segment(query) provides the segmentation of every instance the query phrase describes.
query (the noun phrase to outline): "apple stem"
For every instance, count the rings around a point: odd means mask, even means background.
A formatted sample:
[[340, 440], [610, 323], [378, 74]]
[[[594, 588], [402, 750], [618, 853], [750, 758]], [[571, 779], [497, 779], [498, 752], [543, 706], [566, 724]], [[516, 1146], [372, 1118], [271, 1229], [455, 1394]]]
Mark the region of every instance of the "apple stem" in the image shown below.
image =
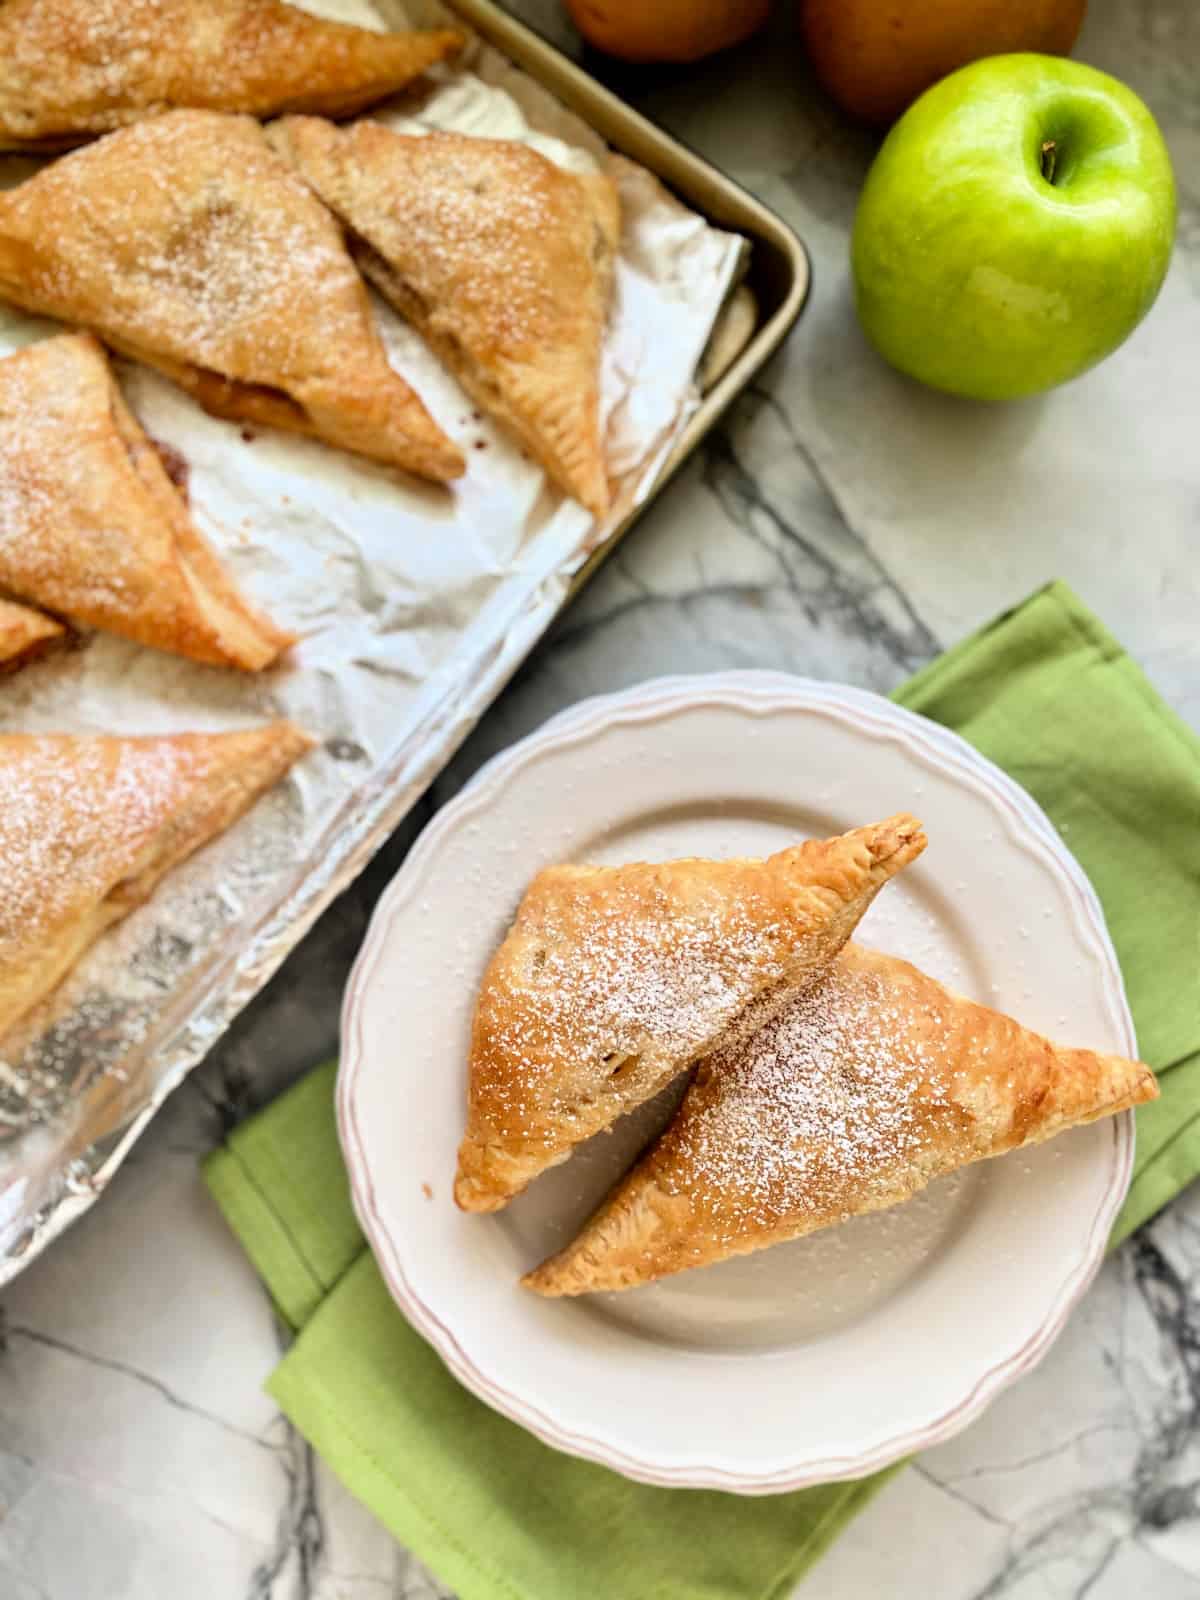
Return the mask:
[[1057, 150], [1056, 141], [1050, 139], [1042, 143], [1040, 155], [1040, 162], [1042, 175], [1049, 184], [1053, 185], [1057, 161]]

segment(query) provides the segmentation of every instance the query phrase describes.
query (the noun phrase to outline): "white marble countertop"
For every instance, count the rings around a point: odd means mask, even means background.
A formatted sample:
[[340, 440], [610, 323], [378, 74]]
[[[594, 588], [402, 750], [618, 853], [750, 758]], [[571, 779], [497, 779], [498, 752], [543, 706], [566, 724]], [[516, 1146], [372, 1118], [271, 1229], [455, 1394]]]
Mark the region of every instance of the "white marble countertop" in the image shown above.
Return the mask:
[[[1066, 577], [1142, 662], [1169, 702], [1200, 726], [1200, 10], [1188, 0], [1094, 0], [1078, 54], [1123, 76], [1149, 100], [1173, 150], [1181, 191], [1179, 249], [1160, 302], [1134, 340], [1094, 374], [1042, 401], [993, 410], [922, 393], [881, 367], [854, 326], [847, 289], [846, 234], [871, 145], [810, 90], [787, 16], [746, 53], [661, 82], [620, 81], [651, 113], [741, 179], [798, 226], [815, 259], [813, 299], [783, 355], [569, 613], [362, 883], [337, 904], [205, 1066], [174, 1096], [96, 1208], [4, 1293], [0, 1370], [0, 1598], [12, 1600], [370, 1600], [438, 1592], [305, 1448], [261, 1391], [280, 1344], [268, 1302], [204, 1190], [197, 1161], [230, 1126], [335, 1047], [338, 995], [373, 901], [422, 822], [488, 755], [579, 698], [666, 672], [753, 666], [782, 668], [887, 690], [938, 650], [1052, 576]], [[1189, 1600], [1200, 1595], [1200, 1192], [1183, 1198], [1111, 1259], [1045, 1365], [1000, 1398], [981, 1422], [895, 1479], [800, 1586], [798, 1600], [1060, 1600]], [[571, 46], [556, 0], [525, 0], [517, 9]]]

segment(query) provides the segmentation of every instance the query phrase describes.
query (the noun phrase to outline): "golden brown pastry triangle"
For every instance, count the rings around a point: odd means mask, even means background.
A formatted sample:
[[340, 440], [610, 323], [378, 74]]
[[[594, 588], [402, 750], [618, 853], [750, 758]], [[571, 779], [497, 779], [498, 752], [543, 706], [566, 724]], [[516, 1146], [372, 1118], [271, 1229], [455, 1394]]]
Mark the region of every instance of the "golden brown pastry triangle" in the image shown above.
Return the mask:
[[346, 252], [338, 225], [249, 118], [181, 110], [134, 125], [64, 157], [0, 198], [0, 295], [27, 309], [94, 328], [111, 347], [160, 369], [215, 415], [295, 431], [440, 481], [462, 474], [463, 459], [406, 383], [388, 364], [372, 317], [366, 290]]
[[606, 175], [573, 175], [521, 143], [440, 133], [410, 138], [369, 120], [342, 129], [314, 118], [288, 118], [268, 133], [348, 228], [351, 253], [378, 291], [416, 328], [479, 406], [510, 427], [554, 480], [598, 517], [608, 510], [609, 496], [599, 421], [600, 357], [620, 228], [617, 188]]
[[702, 1061], [676, 1117], [570, 1245], [526, 1276], [524, 1285], [546, 1296], [624, 1289], [810, 1233], [852, 1216], [905, 1202], [938, 1176], [1151, 1099], [1158, 1093], [1153, 1073], [1141, 1063], [1056, 1045], [993, 1010], [967, 1001], [903, 961], [848, 944], [825, 980], [791, 1002], [747, 1042]]
[[904, 814], [830, 840], [808, 842], [763, 860], [687, 860], [619, 867], [556, 866], [539, 873], [525, 895], [509, 933], [487, 969], [477, 1003], [471, 1044], [467, 1127], [459, 1152], [455, 1199], [464, 1210], [486, 1211], [501, 1207], [544, 1169], [565, 1160], [575, 1146], [649, 1099], [718, 1044], [738, 1037], [753, 1006], [766, 1010], [815, 978], [849, 937], [881, 886], [922, 851], [926, 840], [918, 822]]
[[192, 521], [159, 456], [124, 403], [99, 344], [89, 335], [63, 335], [28, 347], [0, 362], [0, 589], [74, 621], [207, 663], [257, 670], [269, 664], [293, 640], [246, 604]]
[[0, 1036], [51, 992], [102, 932], [148, 898], [165, 873], [228, 827], [312, 745], [310, 738], [288, 722], [278, 722], [252, 731], [142, 738], [0, 735], [0, 934]]
[[465, 40], [456, 31], [381, 33], [321, 19], [280, 0], [7, 0], [0, 8], [0, 149], [54, 150], [173, 108], [189, 107], [266, 116], [290, 110], [346, 116], [406, 85], [432, 65], [457, 51]]
[[26, 664], [63, 637], [65, 631], [58, 622], [30, 608], [0, 599], [0, 671], [12, 671]]

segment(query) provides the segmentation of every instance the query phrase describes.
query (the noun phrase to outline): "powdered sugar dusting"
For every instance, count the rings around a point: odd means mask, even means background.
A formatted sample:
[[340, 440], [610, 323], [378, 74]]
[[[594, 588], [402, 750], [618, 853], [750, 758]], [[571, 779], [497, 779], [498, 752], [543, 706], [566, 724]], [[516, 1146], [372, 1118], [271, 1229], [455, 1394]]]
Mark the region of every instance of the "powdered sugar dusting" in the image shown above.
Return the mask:
[[[64, 420], [55, 373], [60, 364], [29, 352], [19, 352], [0, 362], [0, 584], [12, 587], [11, 576], [3, 571], [5, 553], [18, 549], [39, 565], [44, 558], [47, 534], [53, 526], [54, 488], [49, 481], [59, 463], [68, 470], [75, 453], [54, 447]], [[40, 381], [31, 381], [34, 366], [40, 369]], [[51, 460], [47, 461], [47, 444], [52, 448]]]
[[[558, 353], [572, 349], [585, 331], [593, 338], [579, 371], [597, 366], [610, 278], [608, 264], [617, 231], [615, 189], [609, 207], [612, 238], [600, 235], [598, 208], [603, 179], [586, 180], [559, 168], [526, 145], [439, 132], [415, 140], [366, 123], [338, 133], [315, 130], [316, 159], [312, 168], [305, 165], [308, 129], [298, 134], [301, 163], [323, 196], [441, 316], [451, 311], [460, 336], [492, 352], [492, 360], [529, 358], [531, 342]], [[348, 178], [343, 152], [362, 166]]]
[[96, 1084], [105, 1072], [119, 1085], [127, 1081], [123, 1058], [157, 1025], [162, 1001], [194, 964], [219, 948], [220, 935], [245, 914], [247, 896], [265, 859], [275, 870], [292, 858], [277, 810], [289, 797], [278, 791], [258, 801], [233, 836], [208, 847], [219, 865], [215, 886], [206, 870], [176, 865], [169, 876], [170, 889], [87, 952], [47, 1008], [29, 1010], [30, 990], [61, 977], [59, 970], [38, 968], [65, 928], [87, 928], [93, 934], [138, 907], [144, 886], [140, 876], [180, 848], [199, 841], [171, 830], [216, 771], [249, 776], [261, 735], [225, 734], [219, 744], [204, 736], [132, 739], [46, 735], [0, 735], [0, 1000], [0, 1130], [19, 1130], [57, 1114], [85, 1084]]
[[122, 744], [108, 739], [13, 735], [0, 738], [0, 880], [5, 886], [0, 902], [0, 971], [11, 968], [18, 953], [36, 950], [41, 938], [75, 908], [97, 902], [132, 864], [148, 837], [161, 823], [184, 788], [194, 763], [187, 746], [164, 740]]
[[98, 347], [86, 340], [68, 336], [45, 341], [0, 361], [0, 588], [63, 612], [136, 605], [145, 587], [162, 581], [162, 567], [125, 531], [129, 495], [141, 493], [124, 458], [126, 449], [112, 422], [108, 371]]
[[333, 219], [269, 146], [255, 122], [202, 112], [177, 112], [137, 125], [58, 161], [0, 200], [0, 241], [12, 240], [21, 253], [21, 277], [10, 285], [14, 297], [35, 309], [70, 318], [86, 315], [119, 346], [206, 367], [239, 381], [282, 387], [368, 357], [383, 366], [359, 282]]
[[487, 1018], [487, 1052], [500, 1069], [488, 1076], [488, 1093], [512, 1115], [512, 1133], [527, 1134], [526, 1120], [546, 1098], [587, 1102], [588, 1095], [606, 1086], [622, 1088], [637, 1075], [639, 1098], [727, 1031], [755, 996], [779, 983], [787, 971], [790, 942], [765, 900], [748, 892], [688, 905], [651, 892], [636, 868], [599, 874], [603, 888], [596, 893], [593, 880], [578, 898], [568, 885], [539, 899], [537, 917], [519, 925], [500, 971], [486, 982], [480, 1006]]
[[858, 965], [850, 951], [823, 982], [790, 1003], [740, 1050], [720, 1052], [700, 1067], [702, 1079], [680, 1121], [664, 1179], [668, 1188], [673, 1164], [689, 1173], [689, 1191], [731, 1241], [789, 1219], [823, 1225], [885, 1201], [896, 1176], [916, 1169], [924, 1174], [935, 1142], [930, 1135], [963, 1117], [942, 1076], [945, 1018], [931, 999], [916, 1030], [910, 1012], [877, 972]]
[[722, 916], [712, 914], [668, 940], [656, 929], [613, 919], [590, 929], [587, 936], [570, 951], [554, 950], [548, 957], [541, 977], [555, 997], [552, 1030], [567, 1039], [632, 1055], [651, 1041], [660, 1049], [676, 1055], [689, 1052], [742, 1008], [752, 992], [781, 978], [785, 966], [778, 953], [779, 925], [757, 923], [742, 915]]
[[266, 114], [283, 107], [352, 110], [406, 85], [427, 67], [451, 54], [460, 40], [456, 32], [386, 34], [332, 23], [278, 0], [8, 0], [0, 9], [0, 141], [53, 142], [104, 132], [177, 105]]

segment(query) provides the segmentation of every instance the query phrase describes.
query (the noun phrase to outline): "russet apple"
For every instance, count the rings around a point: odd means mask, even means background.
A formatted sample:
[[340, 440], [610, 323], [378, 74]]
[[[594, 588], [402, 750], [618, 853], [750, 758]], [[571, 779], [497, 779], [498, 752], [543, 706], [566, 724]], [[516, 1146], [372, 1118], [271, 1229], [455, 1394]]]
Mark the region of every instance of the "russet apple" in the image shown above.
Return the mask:
[[772, 0], [567, 0], [567, 9], [587, 41], [601, 51], [632, 62], [690, 62], [745, 40], [767, 20]]
[[987, 55], [1026, 51], [1064, 55], [1072, 49], [1084, 16], [1087, 0], [800, 0], [801, 27], [811, 61], [822, 84], [842, 107], [861, 119], [881, 125], [890, 123], [931, 84], [959, 67]]
[[1169, 263], [1175, 225], [1175, 191], [1169, 156], [1152, 114], [1132, 90], [1100, 71], [1061, 57], [1017, 54], [987, 58], [953, 73], [925, 93], [890, 130], [868, 174], [855, 218], [851, 252], [856, 304], [862, 326], [879, 351], [897, 368], [937, 388], [981, 399], [1007, 399], [1043, 390], [1079, 375], [1120, 345], [1143, 318], [1157, 295]]

